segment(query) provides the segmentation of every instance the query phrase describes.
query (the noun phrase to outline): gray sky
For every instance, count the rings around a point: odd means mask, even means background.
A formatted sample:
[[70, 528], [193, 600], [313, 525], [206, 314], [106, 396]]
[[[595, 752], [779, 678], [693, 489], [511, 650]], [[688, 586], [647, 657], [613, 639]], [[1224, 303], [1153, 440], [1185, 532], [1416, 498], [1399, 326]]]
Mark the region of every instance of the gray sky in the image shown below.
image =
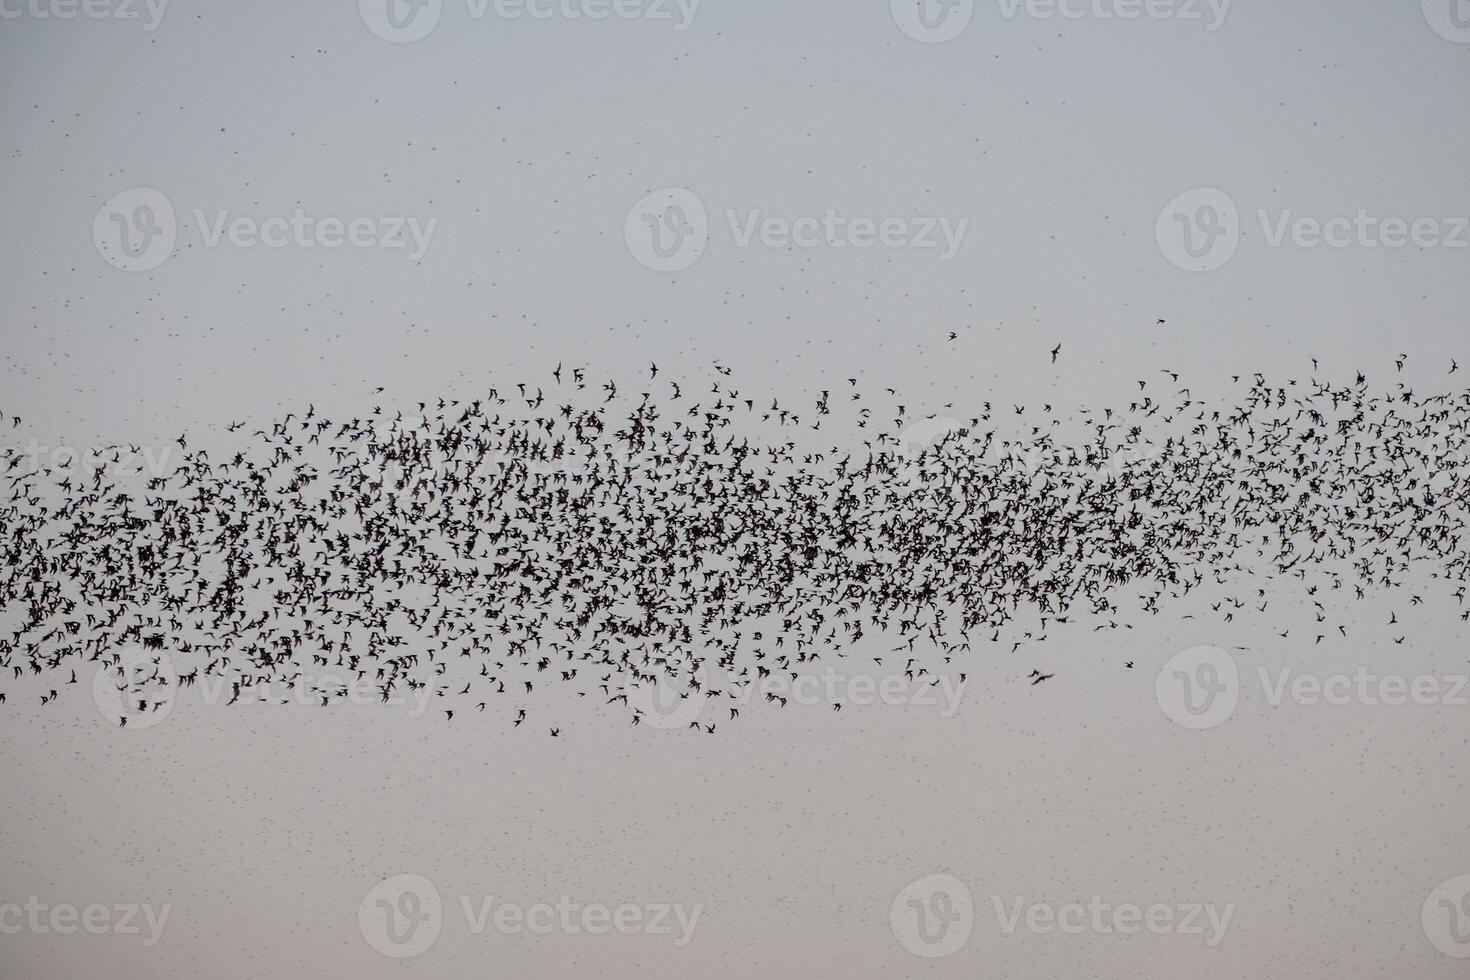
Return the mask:
[[[901, 390], [917, 413], [1009, 400], [1070, 406], [1128, 398], [1134, 380], [1171, 367], [1208, 393], [1241, 372], [1391, 377], [1396, 354], [1416, 391], [1442, 389], [1450, 357], [1470, 365], [1463, 324], [1470, 301], [1470, 129], [1464, 107], [1470, 48], [1465, 0], [1156, 3], [1127, 20], [1128, 0], [1043, 4], [977, 0], [962, 32], [940, 43], [885, 1], [549, 2], [516, 19], [460, 0], [422, 8], [423, 38], [396, 42], [383, 5], [197, 0], [58, 20], [65, 0], [0, 0], [0, 330], [0, 409], [26, 418], [4, 438], [49, 450], [116, 439], [162, 447], [186, 428], [199, 446], [228, 421], [269, 419], [312, 401], [327, 414], [361, 413], [373, 398], [404, 403], [542, 376], [561, 360], [631, 377], [651, 360], [674, 377], [726, 363], [747, 389], [795, 399], [851, 376]], [[626, 729], [622, 714], [581, 711], [560, 743], [442, 725], [404, 710], [211, 707], [190, 696], [157, 728], [118, 734], [82, 694], [40, 715], [27, 688], [0, 711], [0, 902], [172, 904], [155, 945], [124, 935], [0, 934], [3, 976], [598, 976], [1453, 977], [1465, 968], [1426, 939], [1419, 912], [1435, 885], [1469, 871], [1465, 706], [1270, 705], [1254, 668], [1447, 675], [1467, 670], [1459, 618], [1427, 606], [1400, 647], [1366, 605], [1352, 642], [1308, 646], [1309, 608], [1227, 628], [1206, 617], [1203, 597], [1119, 635], [1059, 630], [1044, 653], [977, 664], [954, 715], [910, 704], [752, 711], [721, 739]], [[1004, 934], [992, 902], [1089, 900], [1235, 906], [1218, 948], [1194, 936]], [[660, 935], [473, 935], [458, 898], [704, 907], [687, 946]], [[1188, 732], [1159, 710], [1153, 680], [1170, 656], [1201, 643], [1243, 649], [1241, 707], [1218, 729]], [[357, 906], [378, 880], [422, 874], [445, 899], [442, 935], [422, 956], [398, 963], [364, 941]], [[972, 937], [943, 960], [914, 955], [893, 935], [889, 906], [909, 882], [939, 872], [962, 881], [975, 901]], [[149, 265], [141, 227], [158, 225], [176, 240], [146, 272], [119, 268], [122, 229]], [[657, 271], [648, 224], [704, 246]], [[1199, 225], [1219, 213], [1217, 250], [1185, 251], [1176, 214]], [[1022, 682], [1038, 656], [1062, 673], [1042, 698]], [[639, 16], [567, 17], [604, 8]]]

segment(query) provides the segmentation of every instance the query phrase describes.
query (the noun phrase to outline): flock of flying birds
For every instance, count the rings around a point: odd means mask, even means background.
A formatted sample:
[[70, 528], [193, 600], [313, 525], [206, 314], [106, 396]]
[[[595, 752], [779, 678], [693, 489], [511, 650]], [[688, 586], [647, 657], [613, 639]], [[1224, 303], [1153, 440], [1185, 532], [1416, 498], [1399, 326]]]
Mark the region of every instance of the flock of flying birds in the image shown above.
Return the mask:
[[[237, 422], [241, 445], [215, 456], [182, 437], [166, 471], [136, 473], [122, 463], [139, 448], [113, 445], [69, 465], [40, 465], [15, 449], [0, 450], [0, 685], [37, 677], [50, 705], [83, 666], [112, 673], [130, 709], [146, 712], [203, 674], [239, 697], [282, 683], [325, 706], [345, 697], [344, 675], [389, 699], [409, 692], [432, 699], [449, 722], [466, 709], [521, 726], [536, 691], [557, 683], [643, 721], [655, 688], [738, 715], [741, 694], [777, 672], [797, 676], [825, 656], [842, 657], [869, 633], [910, 678], [932, 683], [986, 643], [1011, 654], [1076, 614], [1103, 630], [1206, 585], [1231, 591], [1211, 606], [1222, 618], [1265, 609], [1267, 580], [1300, 586], [1325, 623], [1329, 593], [1346, 600], [1405, 585], [1416, 569], [1446, 581], [1463, 604], [1470, 552], [1463, 543], [1470, 492], [1470, 392], [1418, 395], [1402, 383], [1376, 391], [1360, 373], [1352, 383], [1236, 378], [1223, 404], [1197, 400], [1172, 371], [1140, 383], [1130, 403], [1061, 417], [1050, 407], [980, 405], [971, 418], [913, 417], [893, 389], [868, 394], [849, 378], [791, 405], [741, 392], [723, 366], [698, 383], [668, 379], [653, 365], [628, 386], [561, 365], [544, 381], [491, 389], [475, 400], [442, 400], [331, 421], [311, 406], [256, 430]], [[122, 651], [137, 649], [158, 670], [125, 671]], [[1053, 676], [1032, 670], [1032, 687]]]

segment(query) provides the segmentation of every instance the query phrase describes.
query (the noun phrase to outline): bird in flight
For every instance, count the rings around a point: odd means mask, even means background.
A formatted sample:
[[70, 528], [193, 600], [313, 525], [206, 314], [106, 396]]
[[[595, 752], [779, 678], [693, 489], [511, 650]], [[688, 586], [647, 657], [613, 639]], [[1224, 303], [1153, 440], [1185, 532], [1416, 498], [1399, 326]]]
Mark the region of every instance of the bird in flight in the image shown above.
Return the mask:
[[[743, 725], [789, 701], [774, 679], [794, 682], [859, 649], [903, 651], [905, 683], [936, 684], [938, 668], [985, 642], [1000, 656], [1046, 646], [1053, 629], [1124, 630], [1204, 591], [1220, 623], [1273, 614], [1295, 593], [1315, 611], [1318, 642], [1347, 631], [1337, 610], [1417, 581], [1454, 588], [1470, 575], [1469, 391], [1378, 390], [1361, 372], [1346, 381], [1242, 374], [1224, 397], [1196, 396], [1178, 371], [1094, 407], [1003, 402], [989, 393], [925, 417], [895, 383], [868, 386], [836, 374], [792, 391], [756, 391], [723, 365], [656, 384], [620, 384], [614, 373], [558, 362], [549, 376], [495, 379], [471, 394], [433, 394], [329, 414], [309, 403], [275, 417], [193, 430], [165, 443], [169, 465], [131, 472], [132, 444], [97, 447], [88, 466], [46, 466], [17, 448], [0, 447], [0, 684], [17, 692], [4, 710], [53, 711], [83, 668], [104, 671], [117, 725], [160, 711], [178, 687], [207, 682], [244, 703], [284, 688], [321, 707], [345, 703], [358, 685], [380, 702], [475, 708], [460, 725], [520, 728], [534, 709], [558, 738], [573, 709], [711, 736], [724, 709]], [[1033, 668], [1030, 687], [1056, 677]]]

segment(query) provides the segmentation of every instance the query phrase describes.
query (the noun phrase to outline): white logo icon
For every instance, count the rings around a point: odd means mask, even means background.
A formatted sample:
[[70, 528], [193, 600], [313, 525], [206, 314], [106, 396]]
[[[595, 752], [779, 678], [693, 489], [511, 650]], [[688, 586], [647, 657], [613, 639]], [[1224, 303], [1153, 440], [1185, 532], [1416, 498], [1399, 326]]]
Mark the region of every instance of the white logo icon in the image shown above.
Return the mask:
[[681, 674], [679, 678], [670, 677], [661, 671], [654, 682], [643, 681], [629, 694], [628, 703], [637, 713], [638, 723], [661, 729], [686, 729], [700, 717], [707, 701], [708, 675], [701, 663], [694, 670], [690, 679]]
[[174, 209], [169, 199], [161, 191], [146, 187], [137, 187], [118, 193], [104, 203], [95, 216], [93, 226], [93, 241], [102, 257], [114, 267], [131, 272], [148, 271], [161, 265], [173, 252], [177, 231]]
[[1234, 659], [1227, 651], [1215, 646], [1201, 645], [1184, 650], [1169, 659], [1161, 668], [1156, 678], [1156, 697], [1161, 708], [1170, 719], [1183, 727], [1196, 730], [1208, 729], [1220, 725], [1232, 715], [1238, 702], [1240, 687], [1238, 668]]
[[974, 14], [974, 0], [890, 0], [891, 12], [895, 22], [910, 38], [927, 43], [940, 43], [951, 40], [961, 34], [968, 26]]
[[1431, 28], [1439, 35], [1447, 40], [1463, 44], [1470, 43], [1470, 0], [1423, 0], [1424, 15]]
[[1453, 958], [1470, 958], [1470, 875], [1462, 875], [1444, 882], [1429, 895], [1421, 909], [1421, 923], [1427, 938], [1442, 953]]
[[177, 689], [177, 677], [168, 654], [165, 650], [150, 650], [135, 646], [128, 646], [115, 652], [117, 659], [105, 658], [93, 677], [92, 693], [94, 702], [103, 718], [115, 725], [131, 730], [147, 729], [160, 723], [171, 713]]
[[916, 955], [927, 958], [947, 957], [964, 946], [970, 937], [974, 919], [973, 902], [968, 888], [955, 877], [945, 874], [935, 874], [918, 879], [907, 886], [894, 898], [890, 910], [890, 923], [895, 936], [903, 948]]
[[359, 907], [358, 918], [361, 933], [369, 944], [381, 954], [394, 958], [406, 958], [416, 956], [428, 950], [437, 941], [442, 927], [442, 903], [436, 887], [428, 879], [416, 874], [400, 874], [379, 883], [366, 894]]
[[685, 188], [663, 188], [642, 198], [629, 212], [625, 221], [625, 240], [630, 253], [647, 268], [661, 272], [674, 272], [689, 268], [701, 257], [708, 240], [708, 221], [705, 206], [697, 194]]
[[1240, 243], [1241, 228], [1238, 210], [1232, 198], [1223, 191], [1215, 188], [1200, 188], [1177, 195], [1160, 213], [1156, 226], [1157, 242], [1164, 256], [1176, 266], [1187, 271], [1202, 272], [1213, 271], [1225, 265], [1234, 255]]
[[[922, 461], [925, 456], [948, 439], [952, 442], [965, 427], [959, 421], [948, 417], [938, 416], [917, 421], [905, 428], [899, 435], [902, 458], [899, 462], [899, 477], [913, 488], [921, 487], [924, 482], [922, 475], [926, 470], [932, 473], [938, 470], [937, 464], [931, 461], [927, 465]], [[948, 451], [948, 442], [944, 449], [938, 450], [941, 454]]]
[[362, 19], [370, 31], [380, 38], [395, 43], [408, 43], [422, 39], [436, 27], [442, 12], [442, 0], [359, 0], [359, 8]]

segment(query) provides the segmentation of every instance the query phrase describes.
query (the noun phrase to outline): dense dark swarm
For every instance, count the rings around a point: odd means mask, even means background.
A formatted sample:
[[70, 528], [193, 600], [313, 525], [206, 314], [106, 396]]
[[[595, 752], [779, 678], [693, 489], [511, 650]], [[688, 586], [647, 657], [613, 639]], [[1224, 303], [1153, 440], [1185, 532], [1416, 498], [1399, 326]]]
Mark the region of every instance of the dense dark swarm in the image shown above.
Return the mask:
[[[901, 661], [935, 650], [946, 662], [1025, 617], [1042, 625], [1080, 611], [1115, 628], [1125, 604], [1148, 612], [1203, 585], [1284, 579], [1354, 595], [1402, 584], [1412, 569], [1463, 583], [1470, 393], [1372, 392], [1361, 375], [1354, 383], [1244, 381], [1228, 404], [1203, 404], [1172, 380], [1163, 402], [1140, 390], [1131, 404], [1059, 418], [1050, 407], [1007, 406], [961, 419], [911, 418], [893, 397], [879, 403], [845, 382], [793, 409], [739, 392], [720, 368], [704, 385], [644, 376], [633, 394], [573, 370], [468, 402], [445, 401], [339, 421], [293, 412], [218, 458], [182, 439], [166, 473], [125, 473], [130, 447], [109, 447], [69, 466], [37, 466], [11, 448], [0, 461], [10, 493], [0, 516], [0, 663], [5, 681], [98, 661], [119, 670], [124, 647], [171, 658], [179, 680], [157, 671], [124, 683], [162, 685], [213, 677], [234, 693], [271, 682], [308, 685], [324, 705], [344, 694], [331, 670], [383, 692], [427, 691], [455, 706], [516, 703], [540, 683], [562, 682], [642, 716], [649, 687], [662, 682], [693, 698], [728, 699], [773, 671], [794, 673], [827, 651], [839, 654], [868, 632], [897, 635]], [[1256, 603], [1236, 595], [1215, 606], [1225, 618]]]

